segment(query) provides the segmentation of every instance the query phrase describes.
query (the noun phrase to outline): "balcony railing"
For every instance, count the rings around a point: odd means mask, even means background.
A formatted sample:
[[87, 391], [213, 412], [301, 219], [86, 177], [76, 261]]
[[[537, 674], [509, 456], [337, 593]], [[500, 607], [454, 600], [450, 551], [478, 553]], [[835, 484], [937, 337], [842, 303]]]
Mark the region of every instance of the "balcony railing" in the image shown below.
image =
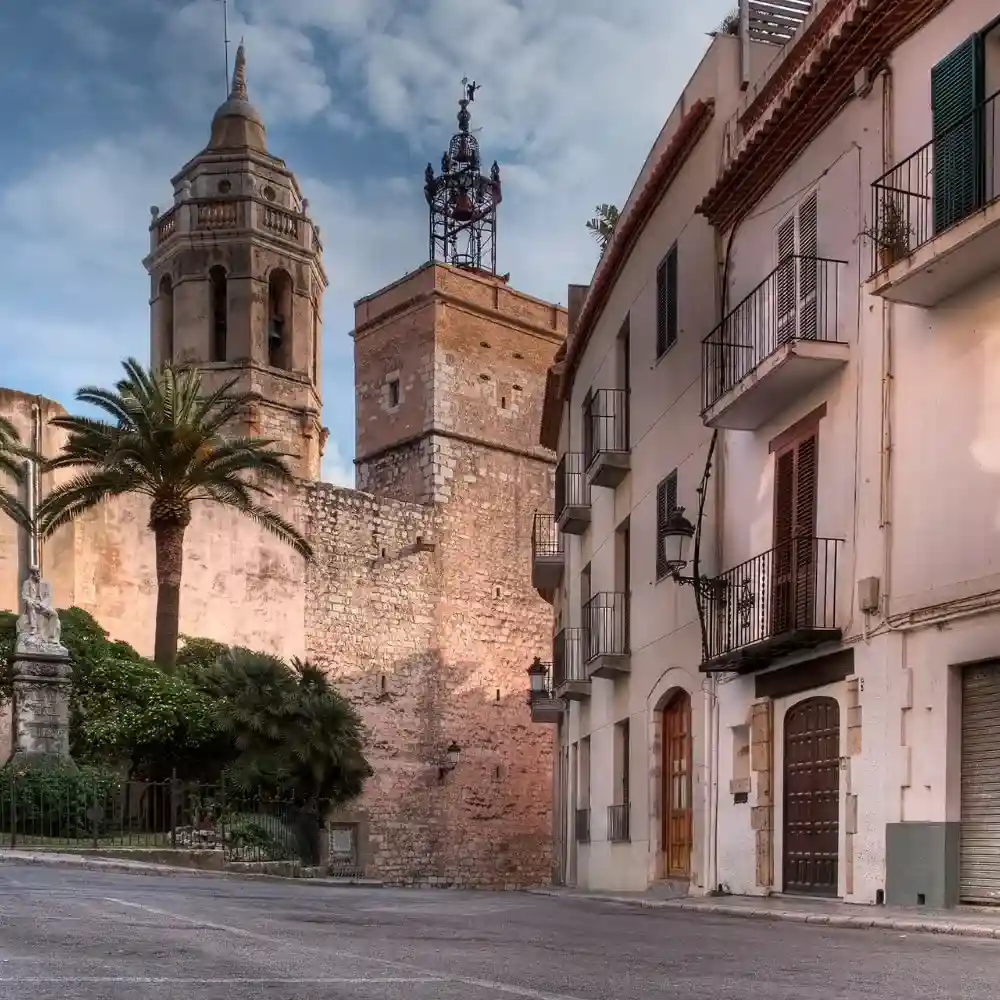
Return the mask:
[[840, 343], [838, 306], [839, 298], [839, 268], [845, 261], [800, 255], [789, 255], [755, 288], [742, 300], [702, 342], [703, 384], [702, 411], [706, 411], [783, 346], [800, 341]]
[[586, 634], [586, 645], [585, 656], [588, 663], [600, 657], [623, 657], [629, 653], [629, 600], [627, 594], [618, 592], [603, 592], [595, 595], [584, 605], [583, 612], [584, 629]]
[[997, 143], [1000, 136], [1000, 112], [998, 108], [998, 91], [873, 182], [873, 208], [870, 234], [872, 247], [872, 276], [909, 255], [929, 241], [1000, 197], [1000, 165], [997, 161]]
[[590, 841], [590, 808], [578, 808], [575, 812], [575, 837], [578, 843], [587, 843]]
[[564, 628], [557, 633], [553, 641], [553, 685], [556, 690], [567, 682], [578, 682], [587, 683], [588, 679], [585, 670], [584, 652], [586, 643], [586, 634], [583, 628]]
[[797, 536], [725, 572], [707, 583], [706, 655], [702, 671], [759, 669], [779, 656], [840, 638], [840, 631], [836, 624], [840, 539]]
[[589, 511], [591, 504], [591, 488], [586, 475], [587, 468], [584, 454], [579, 452], [570, 452], [563, 455], [556, 467], [554, 515], [561, 529], [569, 533], [579, 533], [584, 530], [589, 520]]
[[544, 676], [544, 685], [540, 691], [530, 690], [528, 696], [528, 704], [530, 708], [533, 722], [557, 722], [562, 718], [565, 708], [563, 702], [557, 699], [555, 695], [553, 681], [553, 663], [545, 663], [546, 672]]
[[593, 392], [587, 403], [584, 415], [584, 446], [585, 464], [588, 471], [604, 456], [626, 456], [629, 451], [629, 393], [623, 389], [601, 389]]
[[608, 840], [616, 843], [628, 842], [630, 838], [630, 808], [629, 803], [608, 806]]
[[554, 515], [535, 512], [533, 517], [532, 536], [532, 553], [533, 559], [542, 559], [558, 557], [564, 554], [563, 535], [558, 529]]

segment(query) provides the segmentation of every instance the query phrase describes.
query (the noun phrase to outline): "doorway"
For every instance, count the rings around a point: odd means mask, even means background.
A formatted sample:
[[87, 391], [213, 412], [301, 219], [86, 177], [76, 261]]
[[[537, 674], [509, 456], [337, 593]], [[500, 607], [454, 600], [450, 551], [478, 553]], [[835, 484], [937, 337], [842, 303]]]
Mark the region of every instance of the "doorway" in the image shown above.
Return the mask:
[[662, 770], [663, 781], [662, 800], [664, 873], [667, 878], [690, 878], [692, 846], [692, 781], [691, 700], [688, 692], [678, 691], [663, 709]]
[[835, 698], [814, 696], [789, 708], [784, 718], [783, 807], [783, 887], [785, 892], [836, 897], [838, 890], [840, 738], [839, 705]]

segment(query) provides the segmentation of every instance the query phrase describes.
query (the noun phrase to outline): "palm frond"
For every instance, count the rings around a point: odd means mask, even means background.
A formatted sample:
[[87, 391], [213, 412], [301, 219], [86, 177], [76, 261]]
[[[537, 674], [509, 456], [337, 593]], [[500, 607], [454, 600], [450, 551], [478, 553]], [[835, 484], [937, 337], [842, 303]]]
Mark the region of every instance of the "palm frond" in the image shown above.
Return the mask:
[[59, 528], [110, 497], [136, 492], [148, 492], [144, 485], [126, 470], [115, 468], [88, 471], [55, 488], [42, 500], [38, 510], [39, 529], [43, 537], [48, 537]]
[[265, 529], [291, 546], [307, 559], [312, 557], [312, 547], [293, 525], [276, 512], [253, 501], [238, 488], [234, 489], [232, 483], [206, 484], [207, 490], [219, 504], [235, 508]]

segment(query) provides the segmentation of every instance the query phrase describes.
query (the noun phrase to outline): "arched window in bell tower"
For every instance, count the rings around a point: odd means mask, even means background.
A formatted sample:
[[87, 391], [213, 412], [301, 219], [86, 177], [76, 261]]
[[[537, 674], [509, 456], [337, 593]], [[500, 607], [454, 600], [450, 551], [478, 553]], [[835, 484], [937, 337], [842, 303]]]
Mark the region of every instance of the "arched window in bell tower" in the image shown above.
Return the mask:
[[159, 315], [160, 327], [158, 331], [161, 353], [160, 364], [168, 364], [174, 360], [174, 307], [172, 282], [169, 275], [164, 275], [161, 279], [159, 285]]
[[216, 265], [209, 272], [210, 301], [211, 343], [210, 361], [217, 362], [227, 360], [227, 337], [228, 303], [227, 274], [224, 267]]
[[287, 271], [277, 268], [272, 271], [269, 278], [268, 364], [273, 367], [287, 370], [291, 369], [291, 347], [292, 281]]

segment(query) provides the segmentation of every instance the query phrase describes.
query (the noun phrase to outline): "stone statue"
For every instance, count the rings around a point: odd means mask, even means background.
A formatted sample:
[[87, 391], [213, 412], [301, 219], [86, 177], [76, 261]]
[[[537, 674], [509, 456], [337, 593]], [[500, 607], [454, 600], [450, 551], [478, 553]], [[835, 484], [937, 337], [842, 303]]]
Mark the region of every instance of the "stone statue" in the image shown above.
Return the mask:
[[56, 654], [66, 653], [61, 644], [61, 625], [57, 610], [53, 609], [51, 586], [41, 579], [39, 568], [32, 566], [22, 588], [23, 612], [17, 621], [17, 651], [45, 652], [49, 650]]

